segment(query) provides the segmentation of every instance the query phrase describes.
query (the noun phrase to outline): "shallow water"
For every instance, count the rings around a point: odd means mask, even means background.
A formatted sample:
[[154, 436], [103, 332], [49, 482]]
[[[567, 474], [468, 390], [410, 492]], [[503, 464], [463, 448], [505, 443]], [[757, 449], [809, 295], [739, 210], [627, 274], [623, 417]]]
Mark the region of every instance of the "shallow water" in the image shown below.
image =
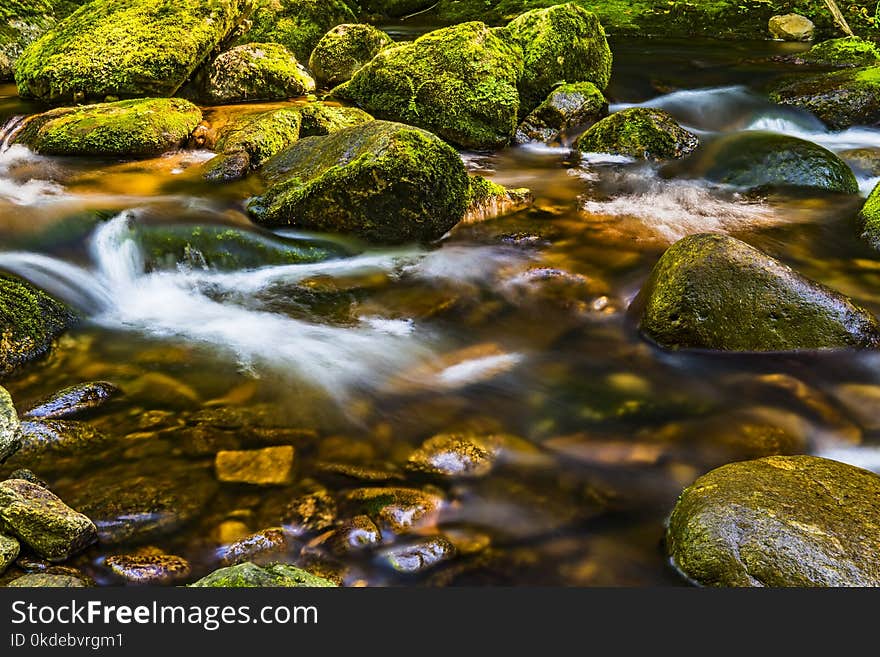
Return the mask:
[[[133, 491], [150, 480], [195, 510], [175, 527], [145, 542], [191, 560], [195, 578], [217, 566], [232, 523], [241, 533], [280, 525], [287, 505], [315, 481], [335, 493], [373, 485], [433, 486], [444, 499], [436, 530], [451, 537], [461, 553], [449, 563], [418, 575], [399, 576], [370, 551], [336, 558], [347, 584], [459, 585], [464, 584], [669, 585], [682, 583], [662, 556], [663, 523], [680, 490], [713, 466], [765, 453], [759, 435], [772, 434], [789, 447], [879, 469], [880, 355], [860, 353], [757, 355], [662, 352], [641, 338], [626, 310], [664, 248], [687, 233], [718, 231], [735, 234], [880, 313], [880, 257], [860, 241], [855, 216], [860, 199], [820, 196], [752, 198], [697, 178], [672, 177], [658, 168], [595, 156], [573, 161], [566, 149], [515, 147], [496, 153], [462, 153], [470, 169], [508, 186], [530, 186], [537, 199], [534, 208], [499, 220], [459, 227], [437, 245], [376, 249], [331, 235], [354, 255], [322, 263], [219, 272], [190, 266], [149, 272], [130, 230], [138, 224], [199, 223], [246, 226], [241, 201], [260, 189], [255, 179], [217, 189], [198, 182], [192, 168], [211, 154], [193, 151], [137, 162], [43, 158], [15, 146], [0, 153], [0, 267], [27, 278], [76, 306], [86, 318], [49, 357], [5, 382], [21, 411], [33, 400], [78, 381], [109, 379], [128, 393], [88, 419], [109, 439], [87, 454], [33, 467], [67, 501], [100, 498], [115, 483]], [[759, 59], [803, 47], [769, 43], [630, 41], [616, 43], [612, 109], [643, 103], [666, 109], [705, 140], [730, 131], [760, 129], [796, 134], [834, 150], [880, 147], [880, 131], [864, 128], [832, 135], [808, 115], [766, 104], [760, 85], [788, 68]], [[486, 479], [449, 482], [407, 472], [403, 467], [414, 447], [435, 434], [454, 431], [494, 432], [516, 436], [502, 452], [501, 462]], [[219, 449], [293, 443], [296, 448], [295, 484], [267, 489], [214, 483], [213, 454]], [[133, 548], [96, 546], [72, 562], [103, 583], [111, 583], [102, 558]], [[14, 98], [14, 87], [0, 87], [0, 121], [35, 110]], [[308, 565], [321, 548], [292, 541], [283, 559]]]

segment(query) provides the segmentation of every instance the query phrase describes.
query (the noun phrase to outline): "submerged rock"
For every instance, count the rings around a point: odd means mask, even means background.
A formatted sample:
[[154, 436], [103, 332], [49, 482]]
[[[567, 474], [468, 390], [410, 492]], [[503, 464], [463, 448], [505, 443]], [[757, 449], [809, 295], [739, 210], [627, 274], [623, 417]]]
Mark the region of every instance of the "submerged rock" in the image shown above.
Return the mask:
[[813, 142], [781, 134], [759, 131], [747, 131], [720, 138], [712, 143], [701, 152], [695, 163], [700, 173], [712, 181], [753, 189], [789, 187], [816, 189], [844, 193], [857, 193], [858, 183], [850, 168], [836, 154]]
[[172, 96], [198, 66], [235, 28], [245, 17], [250, 5], [249, 0], [220, 0], [208, 3], [198, 0], [182, 0], [172, 3], [161, 0], [92, 0], [63, 20], [24, 51], [15, 66], [15, 77], [20, 95], [54, 103], [87, 100], [104, 100], [107, 96], [124, 97]]
[[552, 144], [560, 143], [575, 131], [589, 127], [607, 114], [608, 105], [602, 92], [590, 81], [560, 85], [534, 110], [527, 116], [517, 129], [514, 138], [514, 143], [523, 144], [537, 142]]
[[453, 558], [456, 554], [455, 546], [444, 536], [435, 536], [425, 538], [409, 544], [393, 546], [382, 551], [379, 556], [381, 561], [394, 570], [403, 574], [413, 574], [420, 573], [435, 567]]
[[249, 562], [219, 569], [194, 583], [190, 586], [197, 587], [252, 588], [257, 587], [331, 587], [336, 586], [333, 582], [309, 573], [295, 566], [278, 564], [261, 567]]
[[667, 111], [651, 108], [631, 108], [619, 111], [597, 122], [584, 133], [574, 144], [574, 148], [584, 153], [601, 153], [624, 156], [638, 159], [663, 160], [682, 158], [693, 152], [699, 144], [698, 137], [681, 127]]
[[880, 66], [870, 66], [790, 79], [785, 79], [773, 85], [770, 91], [770, 100], [779, 104], [799, 107], [811, 112], [834, 130], [840, 130], [857, 125], [873, 125], [880, 122]]
[[150, 551], [145, 553], [139, 553], [128, 555], [111, 555], [105, 559], [104, 564], [114, 575], [120, 579], [133, 584], [166, 585], [188, 578], [191, 573], [191, 566], [187, 560], [177, 556], [164, 554], [157, 551]]
[[489, 474], [493, 467], [499, 451], [500, 441], [493, 436], [475, 436], [455, 434], [441, 434], [428, 439], [409, 457], [407, 466], [412, 470], [450, 477], [480, 477]]
[[843, 295], [805, 278], [787, 266], [739, 240], [719, 234], [700, 234], [686, 237], [669, 248], [659, 261], [641, 292], [636, 307], [643, 305], [640, 330], [659, 345], [669, 348], [695, 348], [737, 351], [776, 351], [849, 347], [866, 348], [880, 346], [880, 326], [871, 314]]
[[880, 50], [876, 44], [871, 41], [865, 40], [859, 37], [854, 36], [842, 38], [832, 39], [816, 44], [805, 53], [801, 53], [795, 57], [800, 62], [811, 65], [843, 68], [874, 65], [880, 62]]
[[348, 504], [376, 522], [381, 529], [387, 529], [396, 534], [406, 533], [416, 528], [433, 525], [444, 502], [438, 494], [412, 488], [376, 487], [356, 489], [345, 493], [345, 499]]
[[0, 463], [4, 463], [7, 459], [18, 451], [21, 445], [20, 430], [20, 422], [10, 394], [5, 388], [0, 387]]
[[35, 464], [48, 461], [55, 467], [64, 467], [59, 463], [52, 462], [62, 455], [89, 456], [99, 447], [108, 440], [107, 436], [87, 423], [67, 420], [54, 420], [49, 419], [40, 421], [28, 420], [21, 423], [21, 447], [9, 462], [18, 466], [25, 464], [32, 466]]
[[771, 34], [774, 38], [786, 41], [809, 41], [813, 38], [815, 27], [812, 21], [804, 16], [797, 14], [787, 14], [772, 16], [768, 23], [768, 28]]
[[241, 483], [266, 486], [275, 485], [286, 485], [292, 482], [295, 449], [291, 446], [277, 446], [258, 450], [242, 451], [222, 451], [216, 454], [215, 467], [218, 480], [222, 482]]
[[430, 133], [396, 123], [375, 121], [343, 130], [324, 137], [314, 137], [301, 140], [270, 160], [263, 169], [270, 184], [265, 194], [250, 201], [248, 209], [258, 223], [274, 226], [290, 225], [303, 228], [354, 234], [372, 241], [390, 243], [437, 240], [463, 218], [468, 200], [468, 177], [463, 163], [455, 150]]
[[120, 101], [75, 107], [58, 108], [30, 118], [16, 138], [16, 142], [25, 144], [38, 153], [52, 155], [89, 155], [147, 157], [155, 156], [182, 147], [201, 120], [201, 111], [189, 101], [178, 99], [161, 99], [157, 98]]
[[19, 542], [13, 537], [0, 533], [0, 575], [2, 575], [7, 569], [18, 557], [20, 550]]
[[299, 110], [302, 122], [301, 129], [301, 136], [305, 137], [312, 136], [325, 136], [349, 128], [364, 124], [373, 121], [373, 117], [359, 108], [334, 105], [322, 102], [314, 102], [300, 107]]
[[282, 45], [275, 43], [249, 43], [237, 46], [217, 56], [208, 67], [203, 83], [202, 97], [209, 103], [216, 104], [263, 100], [279, 100], [306, 95], [315, 90], [315, 82], [293, 54]]
[[105, 404], [111, 399], [121, 393], [118, 387], [111, 383], [103, 381], [96, 381], [77, 384], [64, 388], [39, 401], [21, 416], [28, 419], [62, 419], [97, 409]]
[[717, 586], [880, 586], [880, 513], [876, 503], [880, 493], [880, 477], [870, 472], [834, 461], [808, 456], [777, 456], [725, 465], [703, 476], [683, 492], [671, 516], [667, 536], [668, 549], [674, 565], [686, 576], [699, 584]]
[[0, 376], [8, 376], [18, 367], [43, 356], [50, 350], [55, 338], [60, 334], [73, 322], [74, 316], [66, 306], [30, 284], [17, 278], [0, 274]]
[[63, 561], [94, 543], [96, 539], [96, 527], [89, 518], [66, 505], [60, 498], [46, 489], [27, 481], [15, 479], [0, 482], [0, 528], [14, 535], [43, 558], [54, 562]]
[[368, 24], [343, 24], [334, 28], [322, 37], [311, 54], [308, 66], [321, 86], [333, 86], [350, 80], [353, 75], [385, 48], [393, 45], [393, 40], [384, 32]]
[[334, 96], [351, 101], [377, 117], [414, 125], [429, 130], [454, 143], [471, 148], [493, 148], [505, 145], [515, 130], [520, 110], [518, 84], [523, 72], [522, 52], [520, 47], [478, 21], [434, 31], [413, 41], [385, 49], [355, 74], [351, 80], [333, 91]]

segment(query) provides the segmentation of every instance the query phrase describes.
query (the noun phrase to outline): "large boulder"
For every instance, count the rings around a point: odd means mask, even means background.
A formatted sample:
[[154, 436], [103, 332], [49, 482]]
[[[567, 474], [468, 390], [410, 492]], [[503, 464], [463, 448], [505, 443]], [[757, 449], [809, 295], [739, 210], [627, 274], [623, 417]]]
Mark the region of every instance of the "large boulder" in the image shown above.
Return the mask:
[[812, 46], [807, 52], [798, 54], [795, 59], [800, 63], [819, 66], [845, 68], [876, 65], [880, 60], [880, 50], [876, 44], [871, 41], [854, 36], [827, 40]]
[[18, 367], [45, 355], [50, 350], [55, 338], [63, 332], [72, 322], [74, 317], [71, 311], [63, 304], [26, 282], [14, 277], [0, 275], [0, 376], [8, 376]]
[[574, 145], [575, 149], [585, 153], [603, 153], [640, 159], [663, 160], [682, 158], [693, 152], [699, 144], [698, 137], [681, 127], [669, 113], [662, 110], [650, 108], [630, 108], [615, 113], [597, 122], [578, 138]]
[[[267, 160], [298, 140], [300, 135], [301, 115], [296, 108], [285, 108], [250, 114], [228, 124], [218, 131], [215, 148], [221, 154], [220, 158], [228, 157], [232, 154], [241, 153], [245, 154], [244, 171], [261, 166]], [[208, 171], [216, 171], [216, 163], [212, 159], [208, 164]]]
[[149, 157], [182, 147], [201, 120], [202, 114], [198, 107], [186, 100], [158, 98], [159, 99], [129, 100], [74, 107], [57, 108], [30, 118], [16, 138], [16, 142], [25, 144], [38, 153], [53, 155], [92, 155]]
[[641, 309], [640, 329], [649, 338], [663, 347], [747, 351], [776, 351], [849, 347], [864, 348], [880, 346], [880, 327], [874, 316], [843, 295], [805, 278], [782, 263], [735, 238], [717, 234], [698, 234], [681, 239], [664, 253], [641, 292], [634, 308]]
[[19, 450], [21, 446], [21, 424], [10, 394], [5, 388], [0, 387], [0, 465], [8, 459], [8, 458]]
[[471, 148], [492, 148], [505, 145], [516, 128], [520, 107], [517, 85], [523, 74], [522, 49], [482, 23], [472, 22], [431, 32], [412, 42], [385, 49], [354, 75], [352, 79], [334, 90], [334, 95], [351, 101], [379, 118], [411, 124], [427, 129], [454, 143]]
[[752, 189], [793, 187], [813, 189], [852, 194], [858, 192], [858, 183], [850, 167], [834, 153], [816, 143], [782, 134], [759, 131], [746, 131], [717, 139], [705, 148], [693, 163], [700, 175], [716, 182]]
[[289, 49], [299, 61], [306, 62], [317, 43], [328, 30], [340, 24], [357, 22], [354, 12], [343, 0], [256, 0], [256, 6], [251, 17], [252, 26], [238, 41], [239, 43], [256, 42], [269, 42], [281, 44]]
[[561, 85], [553, 90], [547, 98], [534, 110], [529, 114], [517, 129], [514, 138], [515, 143], [523, 144], [531, 142], [552, 143], [560, 142], [570, 135], [590, 126], [607, 114], [608, 103], [602, 93], [592, 82], [580, 82]]
[[333, 86], [348, 81], [359, 70], [383, 49], [394, 44], [392, 39], [384, 32], [368, 24], [343, 24], [332, 29], [318, 42], [309, 59], [309, 67], [319, 84], [323, 86]]
[[245, 17], [250, 4], [249, 0], [218, 0], [214, 2], [186, 0], [170, 3], [165, 0], [93, 0], [63, 20], [24, 51], [15, 66], [15, 76], [20, 95], [54, 103], [85, 100], [104, 100], [107, 96], [122, 97], [171, 96], [183, 85], [211, 51], [218, 47]]
[[837, 130], [844, 129], [856, 125], [875, 125], [880, 123], [880, 66], [870, 66], [784, 80], [774, 84], [770, 92], [770, 99], [775, 103], [798, 107], [810, 111], [831, 128]]
[[306, 95], [315, 90], [315, 82], [291, 52], [281, 44], [267, 43], [250, 43], [234, 47], [216, 57], [207, 69], [201, 94], [204, 100], [212, 104], [219, 104], [263, 100], [279, 100]]
[[868, 471], [838, 462], [809, 456], [772, 456], [756, 460], [728, 464], [704, 475], [682, 493], [672, 513], [667, 534], [667, 546], [674, 565], [689, 579], [701, 585], [746, 587], [837, 586], [880, 586], [880, 477]]
[[397, 123], [374, 121], [325, 136], [302, 139], [271, 159], [263, 169], [270, 186], [264, 195], [251, 200], [247, 209], [258, 223], [274, 226], [288, 225], [317, 230], [352, 233], [369, 240], [386, 243], [436, 240], [463, 218], [469, 199], [468, 175], [457, 152], [431, 133]]
[[510, 22], [502, 32], [522, 49], [524, 60], [524, 69], [518, 83], [520, 94], [520, 112], [523, 117], [540, 104], [560, 81], [572, 83], [586, 81], [594, 83], [601, 91], [608, 86], [611, 75], [612, 54], [603, 28], [594, 14], [573, 3], [568, 3], [525, 13]]

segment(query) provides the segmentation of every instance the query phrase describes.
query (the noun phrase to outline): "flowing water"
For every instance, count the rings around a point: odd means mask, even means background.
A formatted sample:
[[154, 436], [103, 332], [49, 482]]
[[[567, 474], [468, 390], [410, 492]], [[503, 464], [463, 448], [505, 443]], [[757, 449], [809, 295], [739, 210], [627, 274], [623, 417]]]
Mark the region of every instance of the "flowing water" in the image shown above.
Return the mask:
[[[0, 268], [24, 277], [74, 306], [84, 318], [47, 358], [4, 381], [20, 408], [62, 387], [88, 380], [111, 380], [127, 393], [87, 419], [108, 438], [84, 454], [33, 467], [65, 500], [100, 502], [153, 481], [186, 512], [170, 531], [149, 538], [149, 544], [191, 560], [195, 578], [216, 567], [233, 528], [241, 535], [281, 524], [290, 503], [318, 484], [335, 494], [367, 485], [428, 486], [445, 499], [435, 528], [458, 545], [458, 558], [421, 574], [400, 576], [369, 551], [334, 558], [348, 584], [460, 585], [467, 584], [665, 585], [682, 583], [663, 557], [664, 522], [680, 490], [713, 466], [776, 451], [816, 453], [880, 470], [880, 355], [861, 353], [754, 355], [662, 352], [641, 338], [627, 308], [665, 247], [686, 234], [711, 230], [735, 234], [880, 313], [880, 256], [861, 242], [855, 216], [861, 199], [816, 195], [757, 197], [646, 165], [596, 155], [574, 160], [566, 148], [526, 147], [462, 155], [470, 169], [508, 186], [532, 188], [535, 207], [499, 220], [460, 226], [437, 245], [378, 249], [337, 237], [284, 233], [285, 238], [319, 238], [340, 244], [350, 255], [320, 263], [219, 271], [188, 260], [169, 268], [151, 268], [135, 236], [138, 227], [196, 223], [247, 227], [241, 201], [261, 189], [256, 178], [218, 188], [200, 182], [194, 168], [211, 154], [192, 150], [136, 162], [37, 156], [3, 136], [0, 152]], [[880, 131], [863, 127], [832, 134], [807, 114], [770, 105], [761, 95], [762, 83], [788, 69], [765, 58], [802, 48], [778, 43], [613, 41], [616, 58], [611, 110], [634, 105], [662, 106], [705, 141], [733, 131], [770, 130], [806, 138], [833, 150], [880, 149]], [[413, 449], [433, 435], [452, 432], [509, 434], [499, 462], [488, 478], [450, 482], [408, 472], [404, 466]], [[214, 482], [215, 451], [294, 443], [297, 469], [293, 485], [262, 489]], [[133, 546], [93, 546], [71, 563], [109, 584], [102, 558]], [[34, 111], [0, 86], [0, 121], [13, 131], [18, 117]], [[323, 547], [292, 539], [282, 559], [303, 564]], [[252, 108], [212, 109], [214, 117]], [[877, 181], [861, 176], [863, 194]]]

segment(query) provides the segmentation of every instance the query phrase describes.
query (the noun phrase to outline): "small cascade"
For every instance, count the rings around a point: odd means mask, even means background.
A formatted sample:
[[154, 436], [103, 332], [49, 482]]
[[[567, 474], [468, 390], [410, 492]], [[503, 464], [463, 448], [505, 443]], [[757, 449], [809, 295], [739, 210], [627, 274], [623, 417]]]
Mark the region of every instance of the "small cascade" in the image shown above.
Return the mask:
[[5, 122], [0, 128], [0, 153], [7, 151], [12, 145], [12, 143], [15, 138], [25, 126], [29, 117], [25, 115], [14, 115]]

